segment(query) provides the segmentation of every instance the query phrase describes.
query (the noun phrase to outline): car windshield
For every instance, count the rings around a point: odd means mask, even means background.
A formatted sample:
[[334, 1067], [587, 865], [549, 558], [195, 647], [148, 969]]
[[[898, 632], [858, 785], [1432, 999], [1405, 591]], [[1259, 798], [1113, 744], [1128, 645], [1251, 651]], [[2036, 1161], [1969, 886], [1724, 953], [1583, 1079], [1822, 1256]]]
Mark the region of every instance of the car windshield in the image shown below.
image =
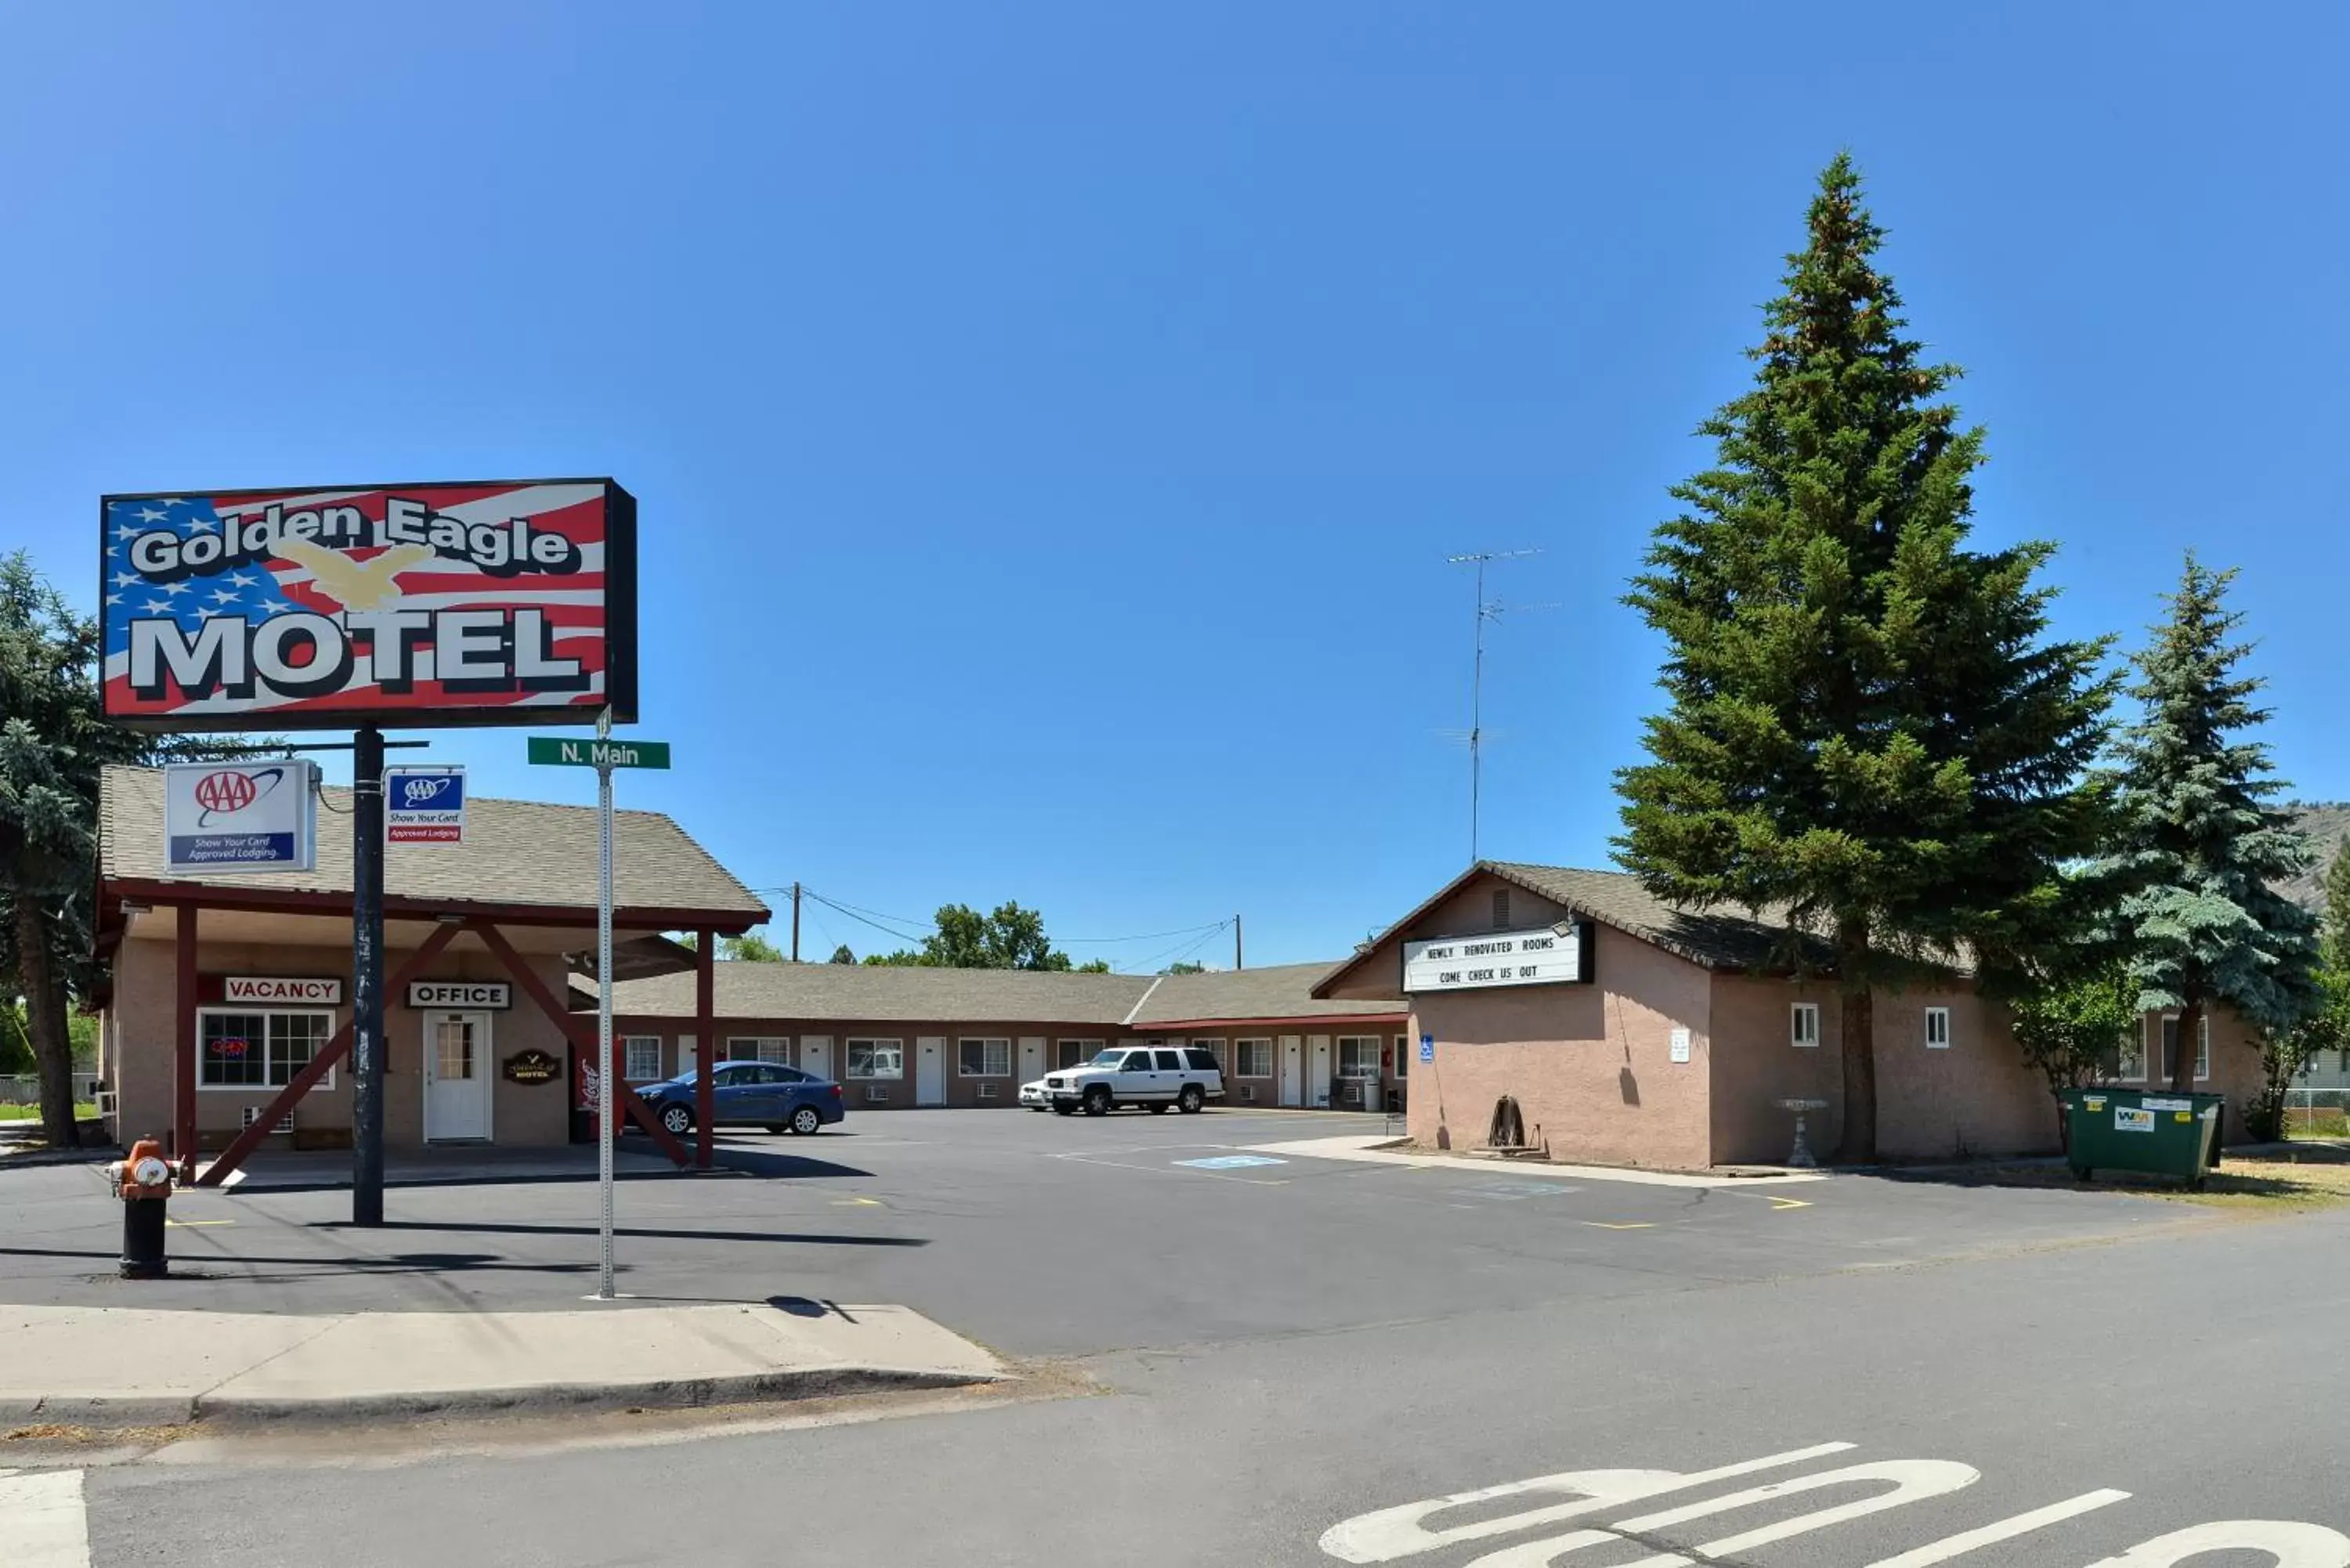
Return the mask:
[[1091, 1060], [1089, 1064], [1099, 1066], [1118, 1066], [1122, 1064], [1126, 1054], [1124, 1049], [1109, 1049], [1097, 1053]]

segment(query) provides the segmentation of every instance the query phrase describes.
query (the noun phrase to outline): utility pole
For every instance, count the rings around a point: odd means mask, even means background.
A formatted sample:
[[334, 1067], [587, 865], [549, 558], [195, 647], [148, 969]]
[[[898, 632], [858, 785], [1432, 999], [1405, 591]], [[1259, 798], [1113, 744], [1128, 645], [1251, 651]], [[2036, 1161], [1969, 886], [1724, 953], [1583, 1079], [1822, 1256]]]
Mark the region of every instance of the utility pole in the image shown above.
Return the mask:
[[800, 959], [801, 903], [802, 891], [800, 883], [795, 880], [792, 888], [792, 918], [790, 958], [796, 963]]
[[1233, 967], [1236, 971], [1244, 968], [1243, 961], [1242, 918], [1237, 912], [1232, 919], [1234, 943], [1234, 961]]
[[1471, 862], [1478, 858], [1482, 776], [1482, 684], [1483, 632], [1487, 621], [1499, 618], [1506, 607], [1486, 599], [1483, 587], [1486, 566], [1492, 561], [1527, 557], [1542, 553], [1537, 547], [1507, 551], [1487, 551], [1447, 556], [1448, 564], [1473, 564], [1475, 570], [1472, 683], [1472, 720], [1468, 737], [1471, 778]]
[[384, 737], [377, 727], [366, 724], [354, 733], [353, 827], [353, 975], [352, 996], [353, 1160], [352, 1223], [359, 1227], [377, 1227], [383, 1223], [385, 1072], [388, 1054], [384, 1038], [383, 971]]

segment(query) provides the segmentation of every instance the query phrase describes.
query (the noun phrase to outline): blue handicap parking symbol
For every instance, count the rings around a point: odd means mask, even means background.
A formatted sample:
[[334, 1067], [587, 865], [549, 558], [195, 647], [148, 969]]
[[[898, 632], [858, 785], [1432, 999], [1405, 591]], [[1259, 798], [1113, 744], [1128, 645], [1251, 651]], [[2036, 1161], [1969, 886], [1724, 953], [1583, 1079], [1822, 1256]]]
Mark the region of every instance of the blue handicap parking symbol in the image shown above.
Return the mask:
[[1282, 1159], [1269, 1157], [1241, 1155], [1232, 1155], [1175, 1161], [1176, 1165], [1196, 1168], [1216, 1170], [1281, 1165], [1287, 1162]]
[[1433, 1034], [1424, 1033], [1420, 1036], [1419, 1047], [1419, 1060], [1422, 1064], [1432, 1064], [1434, 1056], [1435, 1044]]

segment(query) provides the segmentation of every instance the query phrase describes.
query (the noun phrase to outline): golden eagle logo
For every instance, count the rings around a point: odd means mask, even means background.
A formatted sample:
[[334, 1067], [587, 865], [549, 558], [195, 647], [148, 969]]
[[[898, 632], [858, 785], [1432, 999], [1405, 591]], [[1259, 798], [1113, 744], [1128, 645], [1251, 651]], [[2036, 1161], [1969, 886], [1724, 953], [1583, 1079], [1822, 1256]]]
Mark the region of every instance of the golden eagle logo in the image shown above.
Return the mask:
[[413, 543], [398, 544], [364, 562], [307, 539], [288, 538], [276, 542], [274, 553], [311, 571], [316, 588], [350, 611], [373, 610], [399, 598], [402, 592], [396, 581], [399, 573], [433, 558], [435, 551], [428, 545]]

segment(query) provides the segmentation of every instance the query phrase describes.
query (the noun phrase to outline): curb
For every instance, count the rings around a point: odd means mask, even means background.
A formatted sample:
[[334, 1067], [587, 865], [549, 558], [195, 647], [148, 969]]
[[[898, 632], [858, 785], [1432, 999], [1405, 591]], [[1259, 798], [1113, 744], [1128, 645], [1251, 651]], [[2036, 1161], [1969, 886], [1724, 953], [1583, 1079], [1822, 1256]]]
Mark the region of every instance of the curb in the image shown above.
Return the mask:
[[68, 1395], [0, 1400], [0, 1424], [49, 1424], [94, 1429], [201, 1424], [212, 1426], [555, 1413], [633, 1407], [680, 1408], [770, 1401], [782, 1402], [879, 1393], [985, 1386], [1014, 1380], [1011, 1375], [880, 1367], [837, 1366], [699, 1379], [667, 1379], [619, 1384], [563, 1384], [308, 1398], [203, 1395], [169, 1397], [118, 1398]]

